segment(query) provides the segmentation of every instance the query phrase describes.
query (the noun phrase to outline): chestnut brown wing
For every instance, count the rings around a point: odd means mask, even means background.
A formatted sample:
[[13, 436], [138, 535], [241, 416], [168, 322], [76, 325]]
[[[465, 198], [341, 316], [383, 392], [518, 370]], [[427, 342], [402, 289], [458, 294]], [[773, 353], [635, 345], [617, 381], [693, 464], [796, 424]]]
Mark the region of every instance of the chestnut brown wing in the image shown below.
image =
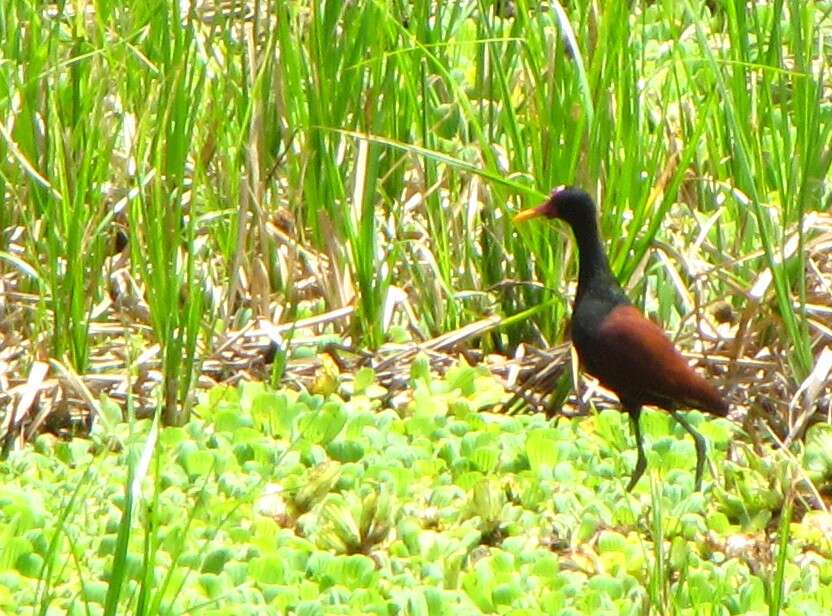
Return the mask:
[[681, 407], [695, 408], [720, 416], [727, 415], [728, 406], [717, 389], [692, 369], [658, 325], [647, 319], [634, 306], [622, 305], [611, 310], [601, 322], [598, 328], [591, 373], [623, 399], [642, 404], [654, 405], [670, 409]]

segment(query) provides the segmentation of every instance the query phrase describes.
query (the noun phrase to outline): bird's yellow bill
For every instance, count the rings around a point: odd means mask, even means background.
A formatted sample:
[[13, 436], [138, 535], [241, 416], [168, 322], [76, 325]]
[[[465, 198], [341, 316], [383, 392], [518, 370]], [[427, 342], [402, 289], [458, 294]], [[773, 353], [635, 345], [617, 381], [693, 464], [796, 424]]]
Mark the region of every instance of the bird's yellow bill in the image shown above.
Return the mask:
[[539, 207], [533, 207], [522, 211], [515, 215], [512, 219], [514, 223], [518, 223], [534, 218], [542, 216], [542, 212], [541, 212]]

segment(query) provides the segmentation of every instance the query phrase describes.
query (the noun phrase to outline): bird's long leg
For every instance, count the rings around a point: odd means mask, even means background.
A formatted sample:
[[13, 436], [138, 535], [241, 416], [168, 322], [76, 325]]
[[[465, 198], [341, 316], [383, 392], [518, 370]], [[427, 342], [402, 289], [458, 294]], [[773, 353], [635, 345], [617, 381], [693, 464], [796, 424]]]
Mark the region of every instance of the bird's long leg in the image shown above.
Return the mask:
[[672, 411], [672, 415], [694, 439], [697, 457], [696, 465], [695, 486], [695, 491], [701, 491], [701, 487], [703, 474], [706, 450], [706, 442], [703, 436], [695, 430], [685, 418], [676, 411]]
[[633, 432], [637, 446], [637, 461], [629, 483], [625, 491], [630, 492], [643, 474], [646, 468], [646, 458], [644, 452], [639, 420], [640, 418], [641, 407], [637, 405], [625, 405], [624, 407], [630, 418]]

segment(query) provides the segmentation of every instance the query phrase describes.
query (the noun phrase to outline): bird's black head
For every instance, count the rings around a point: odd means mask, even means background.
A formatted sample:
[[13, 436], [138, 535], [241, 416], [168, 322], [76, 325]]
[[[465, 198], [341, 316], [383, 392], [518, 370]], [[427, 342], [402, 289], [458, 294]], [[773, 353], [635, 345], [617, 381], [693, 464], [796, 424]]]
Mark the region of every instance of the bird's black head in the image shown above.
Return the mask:
[[566, 221], [578, 234], [584, 229], [595, 227], [596, 223], [596, 207], [591, 197], [583, 190], [573, 187], [558, 187], [552, 191], [548, 199], [539, 206], [525, 210], [516, 215], [513, 220], [519, 222], [538, 217], [556, 218]]

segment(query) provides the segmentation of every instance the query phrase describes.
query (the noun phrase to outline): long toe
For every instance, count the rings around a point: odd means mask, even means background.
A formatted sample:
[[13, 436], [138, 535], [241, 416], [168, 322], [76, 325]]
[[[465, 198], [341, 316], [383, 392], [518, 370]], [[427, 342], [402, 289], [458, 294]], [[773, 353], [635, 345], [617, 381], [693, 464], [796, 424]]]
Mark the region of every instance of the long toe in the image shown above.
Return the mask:
[[706, 451], [704, 438], [697, 433], [694, 437], [696, 452], [696, 463], [695, 486], [695, 491], [701, 491]]
[[629, 411], [631, 424], [637, 447], [637, 462], [626, 490], [629, 493], [634, 487], [643, 474], [646, 468], [646, 458], [644, 452], [640, 427], [640, 411]]
[[626, 492], [631, 492], [643, 474], [646, 468], [646, 460], [643, 453], [643, 450], [639, 446], [637, 462], [632, 474], [631, 478], [626, 488]]
[[695, 491], [701, 491], [706, 451], [706, 442], [703, 436], [681, 415], [674, 411], [672, 415], [692, 437], [694, 439], [696, 454]]

